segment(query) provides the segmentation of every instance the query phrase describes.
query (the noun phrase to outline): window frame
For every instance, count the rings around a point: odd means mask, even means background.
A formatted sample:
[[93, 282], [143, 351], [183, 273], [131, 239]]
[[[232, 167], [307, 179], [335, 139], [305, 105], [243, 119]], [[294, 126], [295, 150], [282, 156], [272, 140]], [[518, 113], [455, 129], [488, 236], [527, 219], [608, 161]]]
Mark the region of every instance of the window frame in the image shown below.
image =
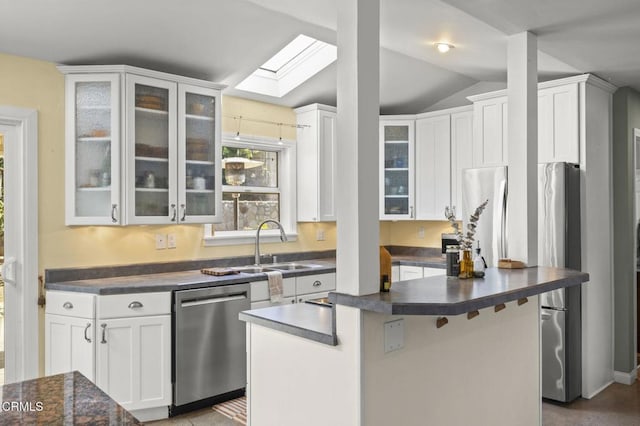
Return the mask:
[[[296, 146], [294, 141], [262, 137], [246, 136], [236, 136], [231, 133], [224, 133], [220, 149], [225, 146], [274, 151], [278, 151], [278, 185], [280, 197], [280, 222], [283, 226], [289, 241], [297, 241], [296, 189]], [[256, 230], [244, 231], [219, 231], [215, 232], [213, 224], [204, 224], [204, 246], [211, 246], [246, 244], [253, 244], [255, 240]], [[276, 229], [265, 229], [260, 232], [262, 242], [280, 242], [280, 232]], [[254, 192], [277, 193], [269, 188], [261, 187]], [[223, 189], [228, 185], [221, 185], [221, 192], [230, 192]], [[241, 187], [247, 192], [252, 187]]]

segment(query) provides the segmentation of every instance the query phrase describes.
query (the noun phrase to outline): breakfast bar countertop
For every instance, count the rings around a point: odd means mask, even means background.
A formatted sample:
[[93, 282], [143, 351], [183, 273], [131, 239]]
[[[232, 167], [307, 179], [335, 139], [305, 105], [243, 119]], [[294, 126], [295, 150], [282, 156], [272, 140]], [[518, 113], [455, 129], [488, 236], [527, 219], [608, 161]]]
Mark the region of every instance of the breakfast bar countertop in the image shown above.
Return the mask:
[[332, 303], [358, 308], [363, 310], [393, 315], [457, 315], [536, 295], [560, 288], [575, 286], [589, 280], [589, 274], [582, 272], [563, 268], [541, 267], [532, 267], [520, 269], [506, 269], [490, 268], [486, 270], [484, 278], [460, 279], [456, 277], [434, 276], [400, 282], [392, 285], [390, 292], [358, 296], [340, 293], [331, 293], [329, 297]]
[[2, 409], [0, 413], [0, 424], [108, 424], [127, 425], [140, 424], [137, 419], [79, 372], [75, 371], [67, 373], [50, 376], [0, 386], [0, 391], [2, 395]]

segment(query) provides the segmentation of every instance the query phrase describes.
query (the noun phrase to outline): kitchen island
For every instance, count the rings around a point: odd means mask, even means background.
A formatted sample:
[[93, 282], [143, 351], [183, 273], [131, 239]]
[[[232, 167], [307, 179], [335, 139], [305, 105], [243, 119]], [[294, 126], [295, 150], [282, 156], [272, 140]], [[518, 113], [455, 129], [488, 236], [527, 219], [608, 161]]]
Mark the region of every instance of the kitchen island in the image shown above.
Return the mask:
[[[406, 425], [447, 424], [540, 425], [540, 320], [538, 294], [558, 288], [580, 285], [588, 280], [588, 274], [564, 269], [546, 268], [528, 268], [520, 270], [488, 269], [485, 279], [463, 280], [440, 277], [432, 277], [396, 283], [388, 294], [353, 296], [336, 293], [329, 295], [334, 302], [332, 324], [337, 344], [333, 346], [308, 336], [287, 332], [282, 322], [294, 318], [293, 311], [279, 317], [274, 307], [268, 314], [280, 324], [271, 326], [268, 319], [258, 311], [244, 312], [240, 317], [247, 322], [248, 344], [248, 414], [251, 425], [296, 424], [304, 416], [305, 424], [368, 425], [402, 424]], [[331, 407], [328, 417], [307, 415], [323, 407]], [[328, 308], [317, 306], [319, 318]], [[287, 410], [271, 409], [286, 404]]]

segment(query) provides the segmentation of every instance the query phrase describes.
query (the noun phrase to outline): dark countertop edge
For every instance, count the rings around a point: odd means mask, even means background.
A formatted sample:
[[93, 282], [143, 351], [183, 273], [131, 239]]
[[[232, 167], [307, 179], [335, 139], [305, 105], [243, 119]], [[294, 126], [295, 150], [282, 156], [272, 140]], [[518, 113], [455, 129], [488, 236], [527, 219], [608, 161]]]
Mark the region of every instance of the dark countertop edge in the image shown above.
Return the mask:
[[446, 262], [444, 259], [442, 262], [434, 261], [406, 260], [408, 259], [393, 259], [392, 255], [392, 265], [397, 266], [395, 265], [406, 266], [414, 266], [427, 267], [441, 269], [446, 269]]
[[[263, 317], [255, 312], [260, 310], [254, 310], [253, 313], [245, 312], [241, 312], [239, 315], [239, 320], [256, 324], [264, 327], [283, 332], [330, 346], [337, 346], [338, 342], [336, 333], [329, 334], [309, 329]], [[330, 309], [326, 307], [317, 306], [316, 309]]]
[[517, 300], [523, 298], [537, 295], [560, 288], [576, 286], [588, 281], [590, 276], [586, 273], [563, 278], [523, 288], [465, 301], [448, 304], [442, 303], [398, 303], [368, 299], [364, 296], [355, 296], [342, 293], [331, 292], [328, 297], [333, 303], [388, 315], [429, 315], [454, 316]]

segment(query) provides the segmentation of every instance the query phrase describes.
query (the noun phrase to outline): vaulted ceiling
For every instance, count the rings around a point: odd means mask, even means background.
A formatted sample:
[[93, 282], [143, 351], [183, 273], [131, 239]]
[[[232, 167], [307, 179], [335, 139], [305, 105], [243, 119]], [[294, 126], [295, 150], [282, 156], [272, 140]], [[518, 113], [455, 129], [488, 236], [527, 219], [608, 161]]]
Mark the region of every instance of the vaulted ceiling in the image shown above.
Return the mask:
[[[215, 81], [229, 85], [228, 94], [294, 107], [314, 102], [336, 104], [336, 64], [331, 65], [282, 98], [251, 94], [233, 88], [241, 81], [297, 35], [302, 33], [330, 43], [336, 43], [336, 0], [192, 0], [185, 2], [170, 0], [111, 0], [107, 2], [67, 0], [0, 0], [0, 52], [67, 64], [128, 64]], [[537, 33], [539, 48], [539, 80], [545, 80], [585, 72], [593, 72], [619, 86], [628, 85], [640, 90], [640, 5], [637, 0], [537, 0], [381, 0], [381, 112], [386, 113], [413, 113], [425, 110], [440, 100], [480, 82], [506, 82], [506, 44], [508, 35], [527, 30]], [[444, 56], [433, 49], [433, 43], [441, 40], [450, 41], [457, 47]]]

